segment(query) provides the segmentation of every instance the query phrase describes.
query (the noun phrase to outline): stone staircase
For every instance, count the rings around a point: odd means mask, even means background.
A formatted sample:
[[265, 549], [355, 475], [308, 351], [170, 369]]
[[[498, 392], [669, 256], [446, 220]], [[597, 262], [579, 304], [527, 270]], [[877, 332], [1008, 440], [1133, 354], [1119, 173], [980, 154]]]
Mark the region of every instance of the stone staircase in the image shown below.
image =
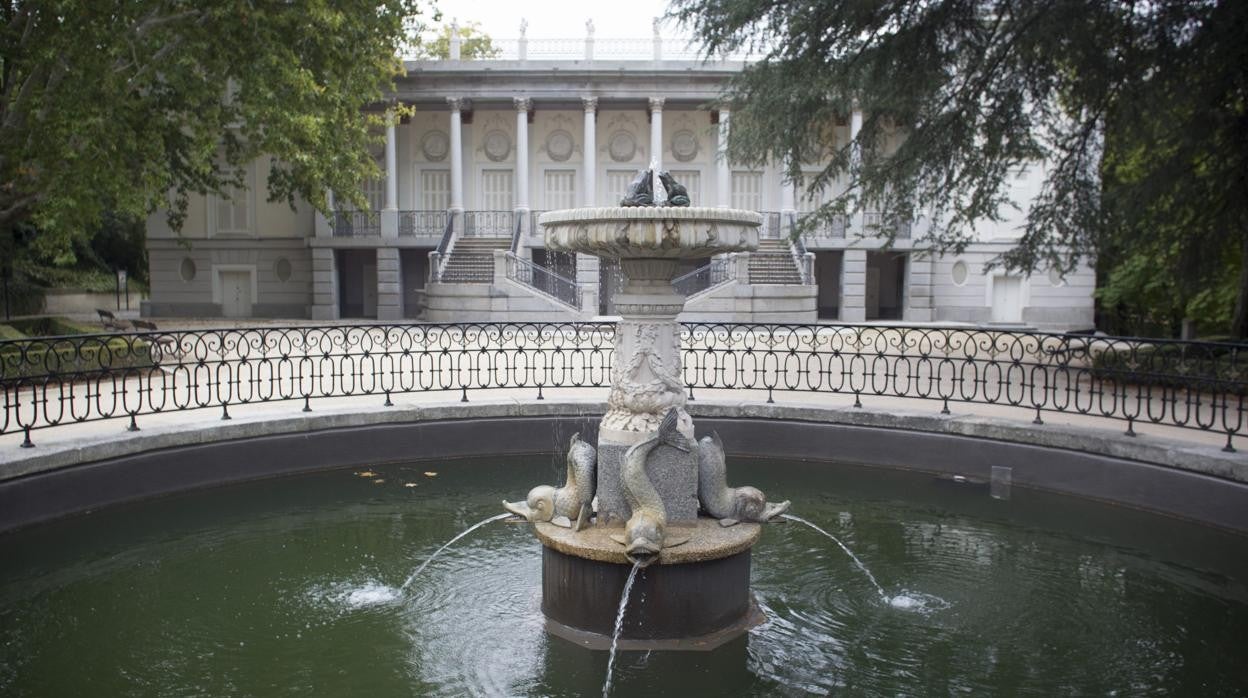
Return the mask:
[[460, 237], [454, 243], [439, 280], [444, 283], [490, 283], [494, 281], [494, 250], [509, 250], [512, 241], [508, 238], [476, 237]]
[[802, 284], [801, 274], [794, 261], [788, 239], [761, 239], [758, 250], [749, 254], [749, 284]]

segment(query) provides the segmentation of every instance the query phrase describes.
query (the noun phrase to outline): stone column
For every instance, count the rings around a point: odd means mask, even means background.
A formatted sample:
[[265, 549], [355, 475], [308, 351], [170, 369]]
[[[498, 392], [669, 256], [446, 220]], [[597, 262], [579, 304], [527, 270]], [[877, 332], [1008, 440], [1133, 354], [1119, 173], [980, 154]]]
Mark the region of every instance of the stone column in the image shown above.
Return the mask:
[[860, 249], [846, 249], [843, 254], [840, 302], [840, 319], [849, 322], [860, 322], [865, 320], [865, 291], [867, 256], [867, 251]]
[[719, 111], [716, 166], [717, 203], [720, 208], [731, 208], [731, 173], [727, 150], [729, 134], [729, 123], [730, 111], [725, 109]]
[[447, 101], [450, 108], [450, 132], [451, 176], [450, 213], [456, 220], [455, 224], [457, 229], [462, 225], [463, 201], [463, 164], [462, 141], [462, 123], [461, 108], [463, 100], [457, 97], [448, 97]]
[[311, 320], [339, 320], [339, 314], [337, 274], [334, 249], [325, 247], [315, 247], [311, 249], [312, 257], [313, 287], [313, 300], [311, 310]]
[[376, 249], [377, 261], [377, 315], [379, 321], [396, 321], [402, 319], [403, 315], [402, 303], [402, 288], [399, 249], [391, 247], [380, 247]]
[[385, 155], [385, 197], [384, 206], [380, 216], [381, 237], [398, 237], [398, 187], [396, 141], [395, 113], [391, 110], [387, 112]]
[[527, 258], [531, 257], [526, 242], [526, 236], [532, 233], [529, 198], [529, 156], [528, 133], [528, 115], [533, 103], [530, 99], [517, 97], [514, 101], [516, 116], [515, 203], [515, 214], [521, 218], [522, 233], [517, 254]]
[[532, 106], [531, 99], [516, 97], [514, 101], [516, 112], [516, 128], [515, 207], [517, 211], [530, 211], [529, 196], [529, 180], [528, 114]]
[[595, 207], [596, 195], [596, 110], [598, 101], [598, 97], [582, 97], [584, 109], [583, 156], [583, 186], [582, 205], [588, 207]]
[[651, 97], [649, 101], [651, 116], [651, 136], [650, 141], [651, 159], [659, 171], [663, 169], [662, 119], [662, 111], [665, 99], [661, 97]]

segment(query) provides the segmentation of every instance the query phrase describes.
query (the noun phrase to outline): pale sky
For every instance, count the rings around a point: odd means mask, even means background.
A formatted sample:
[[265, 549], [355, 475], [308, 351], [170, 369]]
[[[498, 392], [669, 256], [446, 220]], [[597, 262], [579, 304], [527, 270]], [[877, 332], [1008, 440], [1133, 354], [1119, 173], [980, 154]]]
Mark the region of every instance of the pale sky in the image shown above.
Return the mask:
[[[494, 39], [513, 39], [518, 37], [521, 18], [528, 19], [527, 37], [536, 39], [553, 38], [584, 38], [586, 19], [593, 19], [596, 38], [648, 38], [652, 36], [652, 19], [667, 12], [668, 0], [584, 0], [574, 3], [537, 0], [436, 0], [437, 7], [442, 11], [444, 23], [456, 18], [461, 24], [471, 21], [479, 22], [483, 30]], [[662, 31], [663, 37], [676, 37], [680, 35], [673, 25], [665, 24]]]

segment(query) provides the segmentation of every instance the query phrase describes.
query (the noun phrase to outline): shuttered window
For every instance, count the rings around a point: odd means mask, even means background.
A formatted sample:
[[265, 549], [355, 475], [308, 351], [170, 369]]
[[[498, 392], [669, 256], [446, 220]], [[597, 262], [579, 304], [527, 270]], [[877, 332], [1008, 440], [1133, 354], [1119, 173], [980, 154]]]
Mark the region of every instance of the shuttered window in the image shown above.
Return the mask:
[[481, 204], [482, 210], [495, 211], [501, 211], [512, 210], [514, 203], [513, 183], [514, 173], [512, 169], [500, 170], [491, 169], [482, 171]]
[[443, 211], [449, 208], [450, 200], [450, 175], [449, 170], [439, 170], [425, 169], [420, 172], [420, 190], [418, 194], [418, 198], [421, 210]]
[[544, 209], [549, 210], [568, 209], [576, 206], [576, 172], [572, 170], [547, 170], [544, 174], [545, 196]]
[[215, 226], [217, 233], [234, 234], [253, 232], [254, 196], [254, 165], [248, 165], [244, 178], [244, 187], [227, 187], [223, 193], [217, 196], [215, 208], [216, 219]]
[[762, 194], [762, 172], [734, 171], [731, 175], [731, 204], [733, 208], [740, 209], [758, 211], [763, 209]]

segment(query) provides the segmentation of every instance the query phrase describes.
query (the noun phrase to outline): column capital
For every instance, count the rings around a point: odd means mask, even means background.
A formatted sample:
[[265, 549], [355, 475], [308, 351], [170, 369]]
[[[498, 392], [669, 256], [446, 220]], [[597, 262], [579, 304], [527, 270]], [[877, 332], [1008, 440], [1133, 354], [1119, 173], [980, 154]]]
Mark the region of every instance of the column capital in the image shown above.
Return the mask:
[[598, 97], [594, 96], [583, 96], [581, 99], [586, 113], [591, 113], [596, 112], [598, 104]]
[[467, 100], [461, 97], [447, 97], [446, 100], [452, 112], [459, 112], [466, 106]]
[[513, 100], [514, 106], [516, 111], [526, 113], [532, 110], [532, 99], [525, 97], [515, 97]]
[[649, 107], [652, 112], [661, 111], [665, 102], [665, 98], [661, 97], [649, 97]]

